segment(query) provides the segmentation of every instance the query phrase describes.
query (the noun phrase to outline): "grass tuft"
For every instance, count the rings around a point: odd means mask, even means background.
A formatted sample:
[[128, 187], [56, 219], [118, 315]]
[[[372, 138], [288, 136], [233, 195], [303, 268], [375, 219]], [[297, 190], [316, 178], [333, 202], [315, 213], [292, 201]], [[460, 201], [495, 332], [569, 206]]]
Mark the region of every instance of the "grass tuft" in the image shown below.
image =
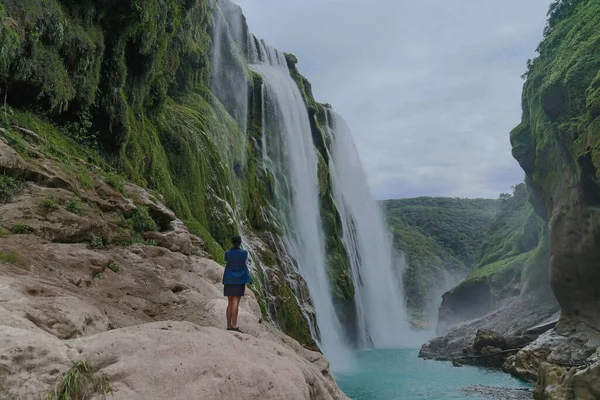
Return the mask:
[[14, 265], [21, 268], [26, 268], [29, 266], [29, 262], [19, 253], [14, 251], [9, 252], [5, 252], [0, 250], [0, 261], [10, 264]]
[[94, 376], [95, 370], [88, 362], [83, 361], [77, 363], [68, 371], [60, 377], [55, 388], [47, 394], [45, 400], [84, 400], [92, 398], [94, 394], [101, 394], [103, 398], [113, 392], [110, 383], [110, 378], [105, 374], [98, 376]]

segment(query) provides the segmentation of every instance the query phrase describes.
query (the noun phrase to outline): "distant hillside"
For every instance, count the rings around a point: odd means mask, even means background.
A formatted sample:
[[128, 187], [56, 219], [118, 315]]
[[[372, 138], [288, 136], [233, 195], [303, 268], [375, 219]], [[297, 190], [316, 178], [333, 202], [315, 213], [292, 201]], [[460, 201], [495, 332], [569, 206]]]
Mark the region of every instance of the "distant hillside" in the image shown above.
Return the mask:
[[482, 235], [483, 241], [478, 251], [475, 264], [468, 277], [454, 288], [445, 293], [439, 310], [438, 331], [443, 332], [458, 323], [482, 316], [501, 307], [523, 291], [524, 284], [529, 280], [536, 285], [543, 280], [537, 276], [547, 270], [546, 230], [544, 221], [536, 214], [528, 200], [528, 191], [525, 183], [514, 186], [513, 195], [506, 194], [501, 196], [498, 212], [486, 234]]
[[419, 197], [411, 199], [387, 200], [382, 202], [382, 207], [387, 218], [389, 227], [393, 233], [395, 246], [407, 255], [408, 267], [404, 274], [404, 284], [408, 307], [413, 311], [431, 315], [435, 312], [441, 294], [455, 285], [468, 275], [476, 263], [478, 251], [498, 211], [499, 200]]

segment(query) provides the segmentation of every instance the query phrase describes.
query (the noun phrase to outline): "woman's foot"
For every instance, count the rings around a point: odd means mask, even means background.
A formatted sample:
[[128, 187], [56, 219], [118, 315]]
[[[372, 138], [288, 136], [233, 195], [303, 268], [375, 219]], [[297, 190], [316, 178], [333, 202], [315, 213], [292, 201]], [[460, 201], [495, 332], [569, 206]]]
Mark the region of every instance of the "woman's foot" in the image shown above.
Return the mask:
[[228, 330], [234, 331], [240, 333], [244, 333], [238, 328], [232, 328]]

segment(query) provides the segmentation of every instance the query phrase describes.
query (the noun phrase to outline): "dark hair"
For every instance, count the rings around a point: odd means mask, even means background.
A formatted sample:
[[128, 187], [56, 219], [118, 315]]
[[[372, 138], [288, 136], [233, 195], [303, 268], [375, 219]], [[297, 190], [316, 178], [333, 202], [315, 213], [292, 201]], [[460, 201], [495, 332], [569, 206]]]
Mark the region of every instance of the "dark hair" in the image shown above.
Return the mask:
[[232, 236], [231, 240], [233, 247], [235, 247], [237, 248], [241, 246], [242, 242], [242, 238], [238, 235], [233, 235], [235, 236]]

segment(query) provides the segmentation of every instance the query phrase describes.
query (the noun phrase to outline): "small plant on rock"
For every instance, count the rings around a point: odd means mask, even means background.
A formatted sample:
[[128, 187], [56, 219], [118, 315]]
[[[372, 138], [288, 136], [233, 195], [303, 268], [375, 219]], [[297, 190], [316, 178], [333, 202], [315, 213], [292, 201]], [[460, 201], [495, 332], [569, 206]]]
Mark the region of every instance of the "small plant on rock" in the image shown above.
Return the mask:
[[70, 212], [78, 215], [82, 214], [85, 208], [85, 206], [81, 199], [77, 197], [75, 197], [70, 200], [69, 201], [66, 208]]
[[101, 280], [103, 277], [103, 273], [101, 272], [97, 273], [92, 277], [96, 280]]
[[29, 234], [33, 232], [35, 230], [29, 226], [25, 224], [16, 224], [12, 229], [12, 233], [17, 234]]
[[22, 182], [17, 179], [10, 176], [4, 174], [0, 174], [0, 203], [6, 203], [10, 202], [15, 195], [19, 192], [22, 186]]
[[121, 268], [118, 262], [114, 261], [110, 261], [107, 267], [112, 271], [116, 273], [118, 273], [121, 269]]
[[125, 194], [124, 185], [124, 179], [118, 175], [114, 173], [109, 173], [106, 178], [106, 182], [112, 187], [120, 193], [124, 195]]
[[131, 229], [135, 232], [140, 234], [146, 232], [153, 231], [157, 231], [158, 228], [156, 223], [150, 215], [147, 207], [138, 207], [134, 214], [129, 218], [128, 223]]
[[94, 187], [94, 182], [88, 171], [84, 169], [80, 169], [76, 174], [77, 178], [81, 184], [84, 188], [90, 189]]
[[59, 202], [56, 198], [52, 197], [47, 197], [40, 202], [38, 206], [39, 211], [43, 214], [48, 214], [60, 208], [60, 206]]
[[89, 244], [92, 249], [100, 249], [104, 248], [104, 243], [102, 238], [93, 234], [91, 236], [90, 242]]
[[95, 394], [99, 394], [104, 398], [113, 391], [110, 384], [110, 379], [107, 374], [95, 375], [95, 369], [87, 362], [83, 361], [76, 364], [68, 371], [60, 377], [55, 388], [47, 395], [45, 400], [80, 400], [92, 398]]

